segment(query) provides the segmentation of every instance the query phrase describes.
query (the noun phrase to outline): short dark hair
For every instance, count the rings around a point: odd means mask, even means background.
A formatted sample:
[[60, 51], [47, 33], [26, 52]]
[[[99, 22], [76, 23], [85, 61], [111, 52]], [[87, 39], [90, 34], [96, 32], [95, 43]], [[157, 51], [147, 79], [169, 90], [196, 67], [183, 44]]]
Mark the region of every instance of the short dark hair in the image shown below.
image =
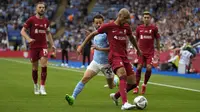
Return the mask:
[[93, 18], [93, 23], [95, 19], [102, 19], [104, 22], [104, 18], [103, 15], [99, 14], [97, 16], [96, 14]]
[[38, 2], [37, 1], [36, 8], [39, 4], [43, 4], [45, 7], [46, 10], [46, 6], [45, 2], [40, 2], [42, 1]]
[[143, 17], [145, 15], [150, 15], [151, 17], [151, 13], [148, 11], [144, 11], [143, 13]]

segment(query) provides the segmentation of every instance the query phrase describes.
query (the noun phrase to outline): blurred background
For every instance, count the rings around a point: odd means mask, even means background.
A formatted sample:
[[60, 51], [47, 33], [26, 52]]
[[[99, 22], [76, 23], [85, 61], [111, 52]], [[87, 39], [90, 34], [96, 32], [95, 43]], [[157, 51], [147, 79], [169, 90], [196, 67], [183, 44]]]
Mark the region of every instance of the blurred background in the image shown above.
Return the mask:
[[[194, 45], [200, 42], [200, 34], [199, 36], [200, 28], [200, 0], [1, 0], [0, 5], [0, 57], [28, 57], [27, 52], [29, 48], [27, 42], [20, 36], [20, 31], [23, 26], [23, 24], [30, 16], [34, 15], [35, 8], [35, 4], [39, 1], [44, 1], [47, 5], [45, 17], [51, 21], [51, 31], [57, 51], [56, 60], [61, 58], [60, 51], [61, 53], [61, 41], [66, 40], [70, 43], [69, 52], [69, 60], [80, 60], [75, 53], [77, 47], [85, 38], [85, 30], [95, 30], [92, 26], [92, 19], [94, 15], [98, 14], [102, 14], [105, 18], [105, 22], [110, 22], [116, 19], [117, 13], [121, 8], [127, 8], [131, 13], [131, 25], [133, 33], [134, 34], [136, 27], [142, 23], [142, 12], [146, 10], [150, 11], [153, 17], [151, 21], [153, 25], [154, 24], [158, 27], [161, 38], [161, 46], [163, 55], [161, 55], [157, 61], [155, 57], [155, 63], [161, 62], [166, 63], [169, 59], [177, 54], [177, 49], [185, 45]], [[137, 63], [135, 52], [130, 45], [128, 50], [131, 57], [129, 57], [133, 63]], [[200, 61], [199, 53], [200, 49], [200, 46], [196, 46], [194, 49], [197, 54], [193, 60], [195, 60], [193, 65], [198, 64]], [[13, 55], [11, 51], [19, 51]], [[196, 72], [200, 72], [196, 66]], [[24, 51], [26, 54], [25, 56]]]

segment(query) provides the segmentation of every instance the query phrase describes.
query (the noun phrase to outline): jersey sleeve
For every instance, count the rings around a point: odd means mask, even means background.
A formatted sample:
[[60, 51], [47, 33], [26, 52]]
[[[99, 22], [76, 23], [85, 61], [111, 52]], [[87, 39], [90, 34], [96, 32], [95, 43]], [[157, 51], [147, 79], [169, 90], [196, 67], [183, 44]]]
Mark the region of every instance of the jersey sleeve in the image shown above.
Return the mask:
[[154, 31], [155, 35], [154, 33], [156, 39], [160, 38], [160, 34], [158, 33], [158, 29], [159, 28], [155, 27], [155, 33]]
[[24, 23], [23, 27], [26, 27], [24, 28], [29, 29], [31, 27], [32, 23], [32, 19], [30, 18]]
[[108, 27], [109, 29], [109, 24], [104, 24], [96, 31], [99, 31], [97, 32], [101, 34], [102, 33], [107, 33]]

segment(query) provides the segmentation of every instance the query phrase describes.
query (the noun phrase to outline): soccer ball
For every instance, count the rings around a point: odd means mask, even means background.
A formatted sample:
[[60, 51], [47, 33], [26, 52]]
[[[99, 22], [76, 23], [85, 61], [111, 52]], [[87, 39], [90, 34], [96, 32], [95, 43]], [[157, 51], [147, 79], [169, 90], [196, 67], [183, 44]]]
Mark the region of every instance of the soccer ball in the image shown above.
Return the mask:
[[134, 100], [133, 102], [136, 106], [137, 108], [142, 110], [145, 109], [148, 103], [147, 99], [143, 96], [137, 96]]

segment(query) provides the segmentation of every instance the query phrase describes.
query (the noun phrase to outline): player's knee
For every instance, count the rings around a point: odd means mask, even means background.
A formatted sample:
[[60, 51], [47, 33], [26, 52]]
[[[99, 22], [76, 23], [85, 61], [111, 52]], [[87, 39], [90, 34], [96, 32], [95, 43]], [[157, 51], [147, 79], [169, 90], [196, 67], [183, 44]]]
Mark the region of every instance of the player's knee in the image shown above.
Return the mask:
[[46, 67], [47, 66], [47, 62], [48, 61], [45, 60], [41, 61], [41, 65], [42, 67]]
[[142, 65], [140, 63], [137, 68], [137, 70], [141, 70], [142, 69]]
[[33, 70], [38, 70], [38, 66], [34, 66], [33, 64], [32, 69]]
[[41, 58], [41, 63], [40, 63], [42, 67], [46, 67], [48, 62], [48, 59], [44, 57]]
[[86, 84], [90, 79], [90, 77], [88, 76], [84, 77], [83, 77], [81, 81], [82, 81], [82, 83]]
[[151, 65], [148, 65], [146, 69], [148, 70], [146, 71], [151, 71], [152, 67]]

